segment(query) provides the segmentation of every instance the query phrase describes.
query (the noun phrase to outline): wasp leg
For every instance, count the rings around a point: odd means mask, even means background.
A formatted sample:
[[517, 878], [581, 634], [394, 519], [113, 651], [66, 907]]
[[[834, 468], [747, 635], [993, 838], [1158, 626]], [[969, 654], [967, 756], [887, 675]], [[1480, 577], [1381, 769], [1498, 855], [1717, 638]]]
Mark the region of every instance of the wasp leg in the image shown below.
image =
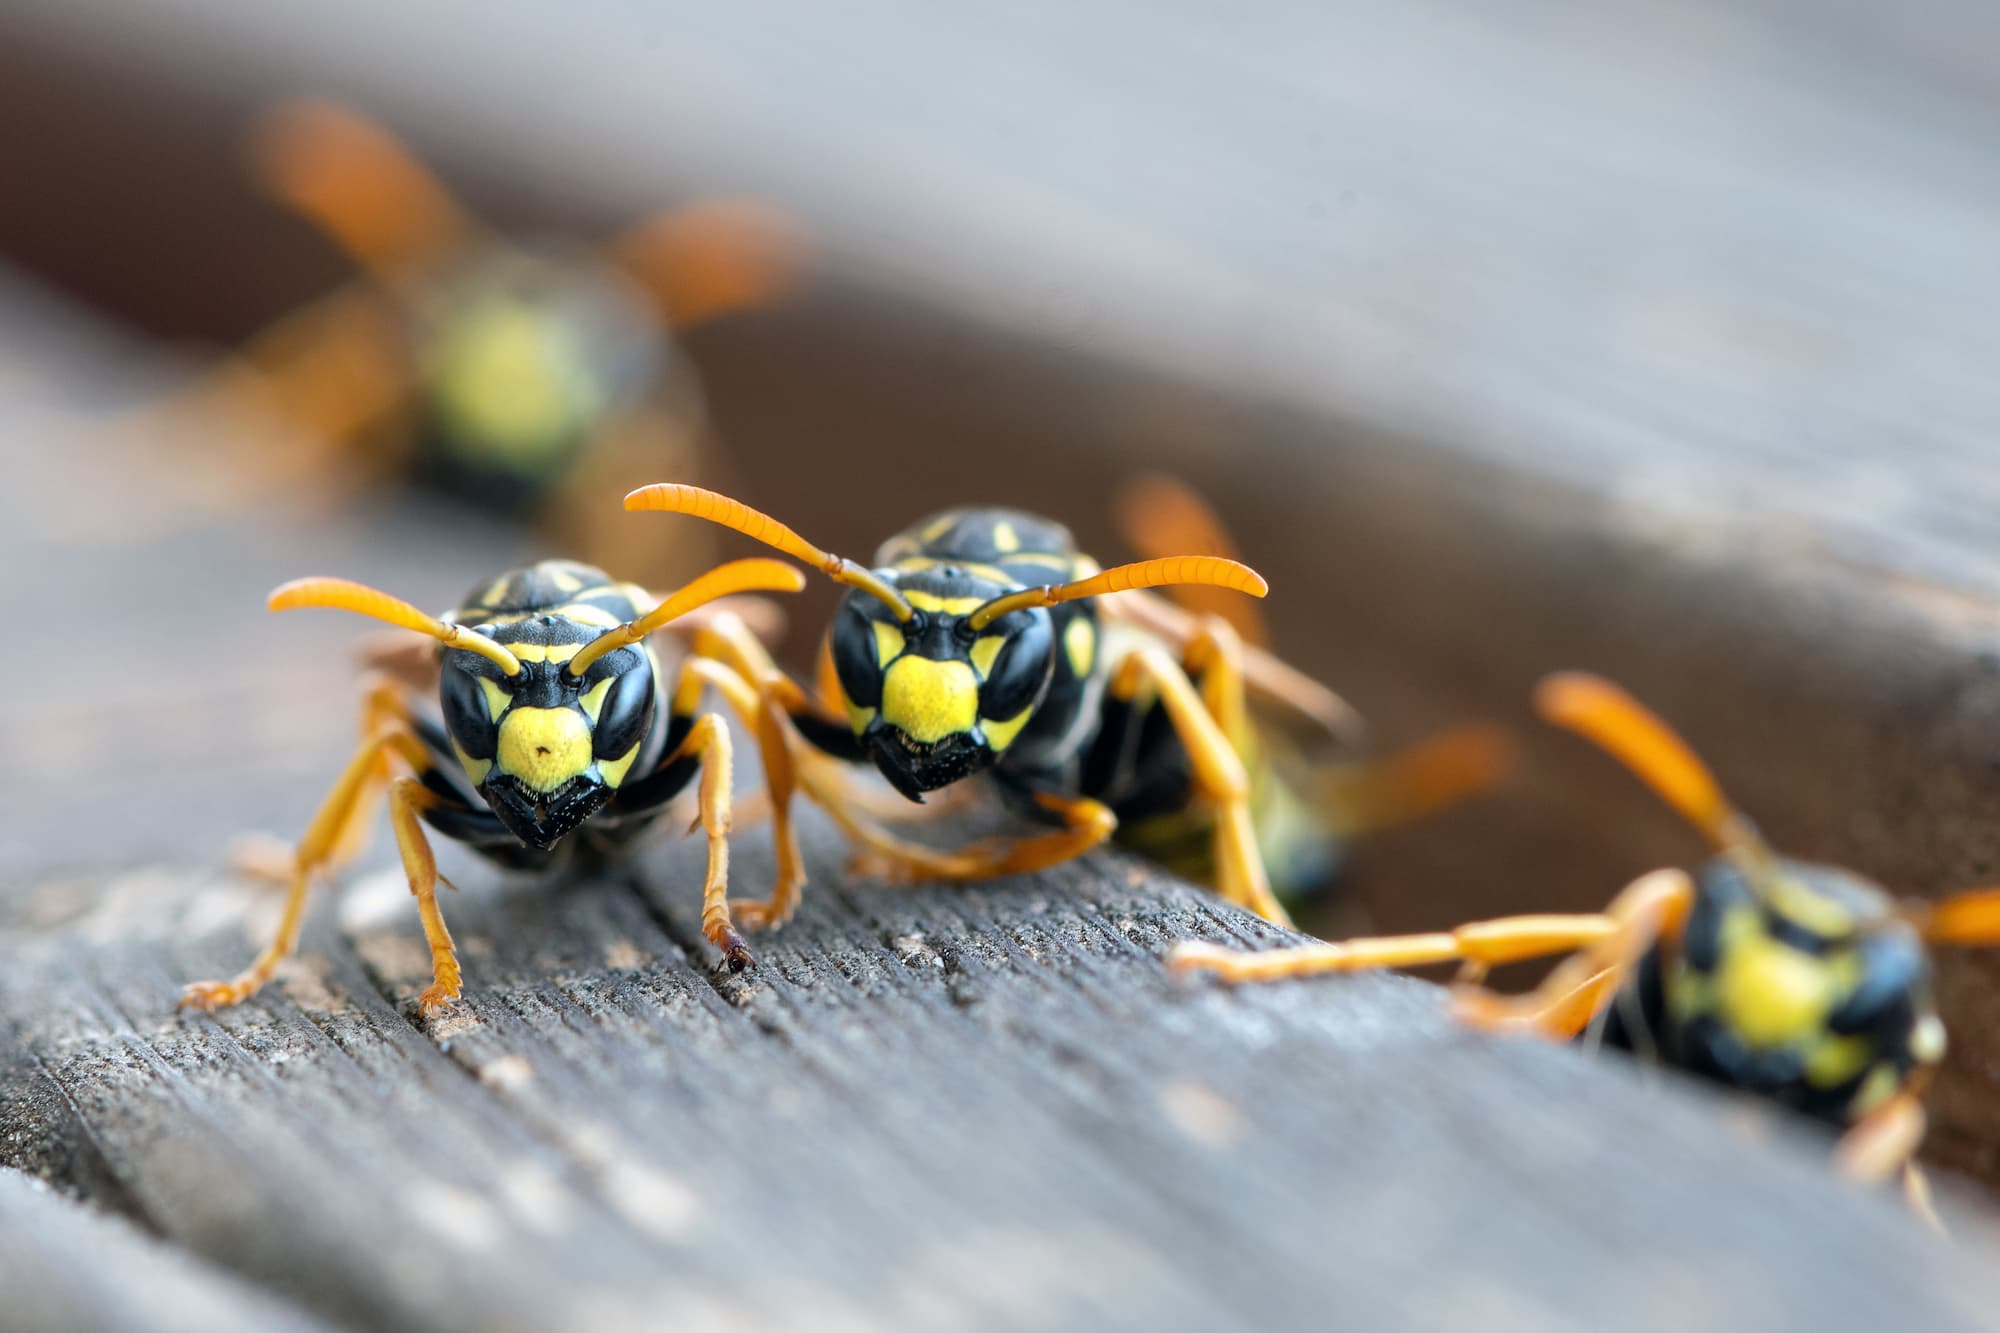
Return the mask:
[[229, 981], [196, 982], [185, 989], [180, 1007], [216, 1008], [236, 1004], [254, 994], [269, 980], [279, 962], [295, 950], [311, 878], [331, 866], [339, 849], [353, 842], [351, 827], [365, 816], [371, 795], [380, 790], [383, 761], [393, 753], [420, 770], [429, 765], [430, 755], [420, 738], [405, 725], [392, 724], [363, 741], [311, 822], [294, 855], [287, 900], [275, 939], [247, 968]]
[[1512, 757], [1513, 744], [1504, 729], [1488, 724], [1455, 728], [1379, 761], [1326, 765], [1317, 775], [1330, 824], [1339, 836], [1347, 838], [1420, 819], [1491, 787], [1504, 773]]
[[1210, 972], [1230, 981], [1260, 981], [1330, 972], [1364, 971], [1462, 961], [1490, 967], [1571, 951], [1602, 939], [1614, 932], [1617, 924], [1605, 914], [1516, 916], [1462, 925], [1448, 932], [1364, 938], [1253, 952], [1234, 950], [1201, 941], [1185, 941], [1174, 948], [1169, 960], [1175, 973]]
[[1911, 1161], [1925, 1134], [1926, 1116], [1916, 1091], [1907, 1087], [1866, 1114], [1843, 1134], [1834, 1158], [1839, 1169], [1851, 1179], [1870, 1184], [1888, 1179]]
[[1111, 674], [1109, 690], [1113, 698], [1130, 703], [1144, 682], [1153, 685], [1191, 762], [1195, 788], [1216, 807], [1214, 841], [1218, 891], [1227, 899], [1276, 924], [1289, 925], [1289, 917], [1271, 891], [1256, 841], [1250, 805], [1250, 784], [1233, 737], [1247, 736], [1246, 708], [1238, 659], [1231, 654], [1238, 641], [1222, 622], [1210, 622], [1190, 645], [1186, 654], [1203, 681], [1199, 695], [1187, 672], [1153, 645], [1137, 648], [1122, 659]]
[[418, 1005], [428, 1013], [459, 998], [462, 976], [453, 942], [438, 905], [435, 892], [439, 879], [434, 854], [419, 822], [420, 813], [449, 803], [414, 777], [401, 777], [390, 785], [389, 800], [390, 818], [411, 891], [417, 899], [421, 923], [433, 961], [433, 983], [418, 996]]
[[1652, 945], [1662, 939], [1678, 938], [1694, 899], [1694, 882], [1684, 871], [1666, 868], [1640, 877], [1620, 893], [1602, 914], [1612, 927], [1553, 969], [1537, 988], [1521, 996], [1506, 996], [1478, 987], [1462, 987], [1455, 996], [1454, 1014], [1469, 1025], [1491, 1031], [1526, 1031], [1564, 1040], [1583, 1030]]
[[923, 880], [977, 880], [1038, 871], [1072, 860], [1107, 840], [1116, 828], [1116, 817], [1107, 805], [1090, 798], [1043, 791], [1029, 793], [1031, 801], [1061, 821], [1062, 829], [1036, 837], [988, 839], [951, 852], [904, 840], [858, 817], [818, 794], [814, 796], [849, 837], [868, 849], [856, 858], [856, 872], [899, 882]]

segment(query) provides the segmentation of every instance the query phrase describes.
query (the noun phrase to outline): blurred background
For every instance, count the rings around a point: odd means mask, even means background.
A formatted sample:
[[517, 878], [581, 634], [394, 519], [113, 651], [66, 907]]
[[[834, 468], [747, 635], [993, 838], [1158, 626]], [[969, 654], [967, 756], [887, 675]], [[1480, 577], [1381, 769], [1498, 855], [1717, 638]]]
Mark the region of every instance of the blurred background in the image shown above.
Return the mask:
[[[1528, 684], [1559, 665], [1613, 674], [1674, 719], [1781, 844], [1925, 893], [2000, 877], [1990, 817], [2000, 715], [1998, 381], [1995, 15], [1968, 0], [1900, 10], [1857, 3], [1342, 3], [927, 6], [897, 2], [515, 6], [10, 0], [0, 18], [0, 422], [8, 612], [67, 649], [56, 689], [10, 725], [0, 876], [113, 858], [204, 862], [241, 828], [294, 826], [349, 743], [352, 627], [331, 616], [266, 622], [262, 594], [304, 572], [345, 573], [437, 609], [517, 557], [599, 553], [638, 581], [672, 583], [711, 549], [620, 545], [626, 482], [703, 475], [855, 557], [931, 508], [979, 500], [1047, 511], [1115, 560], [1114, 487], [1142, 468], [1181, 475], [1210, 496], [1272, 587], [1278, 649], [1349, 696], [1386, 749], [1472, 717], [1518, 723], [1531, 750], [1508, 789], [1365, 848], [1353, 891], [1386, 930], [1539, 907], [1593, 907], [1638, 871], [1695, 853], [1694, 838], [1595, 756], [1537, 735], [1524, 715]], [[625, 402], [633, 359], [666, 366], [646, 401], [660, 427], [600, 478], [525, 487], [396, 450], [390, 409], [331, 458], [272, 403], [326, 391], [286, 377], [298, 345], [352, 352], [332, 394], [450, 382], [463, 410], [522, 347], [501, 278], [494, 322], [457, 353], [383, 371], [371, 329], [448, 316], [444, 286], [355, 285], [365, 265], [275, 195], [246, 146], [271, 106], [306, 95], [349, 106], [402, 142], [483, 229], [596, 274], [557, 302], [613, 352], [604, 383], [554, 385], [543, 402]], [[1952, 962], [1941, 989], [1962, 1052], [1939, 1097], [1941, 1159], [1976, 1174], [2000, 1171], [1990, 971]], [[712, 200], [754, 201], [717, 233], [645, 235], [647, 219]], [[793, 607], [798, 662], [833, 598], [816, 587]]]

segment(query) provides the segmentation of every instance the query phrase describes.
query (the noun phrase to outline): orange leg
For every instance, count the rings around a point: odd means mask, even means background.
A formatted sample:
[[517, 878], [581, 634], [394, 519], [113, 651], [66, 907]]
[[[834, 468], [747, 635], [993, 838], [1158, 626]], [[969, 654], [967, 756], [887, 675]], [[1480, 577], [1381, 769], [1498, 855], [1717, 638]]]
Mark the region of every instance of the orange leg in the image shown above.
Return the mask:
[[230, 980], [198, 982], [186, 987], [180, 1006], [213, 1009], [238, 1003], [257, 992], [270, 978], [279, 962], [295, 951], [311, 877], [331, 867], [340, 849], [352, 845], [357, 836], [352, 827], [364, 818], [372, 795], [381, 788], [382, 764], [392, 754], [417, 767], [429, 763], [423, 743], [402, 724], [391, 724], [362, 742], [310, 824], [293, 857], [287, 900], [274, 941], [242, 972]]
[[412, 777], [402, 777], [391, 784], [389, 806], [392, 825], [411, 890], [418, 902], [420, 919], [433, 962], [433, 983], [419, 995], [418, 1004], [427, 1013], [458, 999], [462, 975], [452, 940], [435, 897], [439, 880], [435, 858], [419, 821], [419, 811], [441, 804], [444, 799]]
[[1224, 898], [1280, 925], [1290, 925], [1289, 917], [1272, 893], [1256, 841], [1250, 806], [1250, 783], [1239, 754], [1224, 728], [1225, 718], [1244, 728], [1243, 684], [1239, 661], [1230, 653], [1236, 642], [1220, 625], [1211, 625], [1189, 645], [1189, 657], [1198, 664], [1204, 684], [1199, 694], [1185, 671], [1157, 647], [1145, 646], [1132, 651], [1114, 667], [1108, 687], [1113, 697], [1131, 701], [1143, 682], [1152, 685], [1191, 761], [1194, 783], [1200, 795], [1215, 806], [1214, 860], [1217, 868], [1217, 888]]

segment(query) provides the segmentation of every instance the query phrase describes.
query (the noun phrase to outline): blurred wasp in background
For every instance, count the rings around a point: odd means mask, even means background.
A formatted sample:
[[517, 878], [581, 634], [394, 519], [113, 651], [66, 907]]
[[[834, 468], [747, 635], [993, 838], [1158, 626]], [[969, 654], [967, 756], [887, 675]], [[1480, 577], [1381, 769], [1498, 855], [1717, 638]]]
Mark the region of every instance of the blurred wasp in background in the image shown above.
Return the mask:
[[[1842, 1133], [1836, 1160], [1852, 1177], [1873, 1182], [1902, 1170], [1913, 1207], [1933, 1221], [1926, 1186], [1912, 1159], [1926, 1127], [1921, 1096], [1945, 1050], [1945, 1030], [1931, 999], [1927, 945], [2000, 946], [2000, 890], [1978, 890], [1933, 903], [1900, 902], [1850, 871], [1780, 857], [1727, 801], [1710, 772], [1664, 723], [1614, 685], [1588, 674], [1563, 673], [1543, 680], [1535, 698], [1542, 717], [1595, 742], [1625, 764], [1704, 834], [1719, 853], [1694, 875], [1668, 868], [1638, 878], [1600, 914], [1519, 916], [1463, 925], [1449, 932], [1350, 940], [1246, 953], [1203, 942], [1184, 942], [1169, 958], [1177, 973], [1208, 972], [1233, 981], [1261, 981], [1323, 973], [1459, 962], [1463, 969], [1453, 1007], [1471, 1026], [1567, 1039], [1595, 1031], [1604, 1042], [1791, 1108]], [[1558, 954], [1570, 955], [1527, 995], [1506, 996], [1480, 985], [1491, 967]]]
[[[662, 483], [629, 494], [626, 508], [690, 514], [734, 529], [808, 563], [850, 588], [825, 639], [812, 696], [757, 652], [750, 636], [696, 638], [696, 650], [724, 658], [759, 695], [756, 723], [770, 784], [779, 873], [771, 900], [738, 908], [746, 924], [777, 925], [792, 914], [804, 879], [787, 808], [800, 787], [862, 848], [861, 868], [887, 878], [965, 880], [1042, 870], [1120, 834], [1139, 850], [1187, 865], [1229, 900], [1275, 922], [1288, 920], [1279, 893], [1310, 891], [1332, 870], [1334, 842], [1373, 818], [1419, 813], [1488, 783], [1503, 760], [1505, 744], [1492, 730], [1472, 730], [1372, 774], [1374, 805], [1347, 822], [1322, 797], [1365, 788], [1357, 772], [1321, 791], [1314, 775], [1253, 711], [1251, 701], [1288, 708], [1335, 731], [1350, 727], [1353, 714], [1339, 698], [1253, 644], [1210, 596], [1263, 597], [1265, 582], [1231, 555], [1163, 550], [1179, 536], [1200, 536], [1169, 517], [1161, 491], [1146, 560], [1105, 569], [1079, 550], [1062, 524], [1018, 510], [973, 507], [937, 513], [886, 541], [869, 568], [819, 549], [776, 520], [724, 496], [693, 486]], [[1054, 830], [944, 850], [906, 840], [876, 822], [847, 765], [869, 763], [910, 803], [984, 775], [1011, 809]], [[1141, 594], [1154, 586], [1201, 594], [1190, 607]], [[1178, 518], [1198, 501], [1174, 488]]]
[[[770, 208], [736, 199], [699, 202], [661, 214], [596, 247], [504, 239], [480, 225], [387, 133], [344, 106], [301, 99], [265, 115], [251, 138], [251, 168], [265, 191], [319, 229], [360, 269], [356, 281], [277, 321], [143, 421], [148, 428], [197, 430], [215, 465], [179, 469], [162, 484], [200, 490], [172, 497], [185, 521], [285, 492], [325, 496], [392, 477], [423, 481], [484, 511], [534, 517], [550, 544], [612, 567], [667, 568], [643, 536], [590, 518], [587, 498], [622, 491], [665, 469], [700, 477], [718, 465], [704, 445], [705, 413], [700, 387], [676, 337], [708, 320], [775, 300], [796, 270], [799, 248], [792, 229]], [[176, 509], [155, 494], [142, 514], [99, 515], [100, 524], [129, 536]], [[700, 551], [682, 549], [680, 565], [691, 565]]]

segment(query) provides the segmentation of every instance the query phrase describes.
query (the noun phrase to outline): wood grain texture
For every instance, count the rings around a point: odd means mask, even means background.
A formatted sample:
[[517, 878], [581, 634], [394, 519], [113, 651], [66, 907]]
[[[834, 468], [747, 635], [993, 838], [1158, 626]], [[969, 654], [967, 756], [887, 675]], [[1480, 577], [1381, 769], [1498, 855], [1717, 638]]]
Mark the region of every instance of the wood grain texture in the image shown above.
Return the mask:
[[[837, 850], [815, 823], [809, 907], [740, 978], [718, 975], [695, 918], [698, 847], [661, 849], [628, 876], [553, 886], [474, 887], [448, 904], [472, 982], [460, 1008], [437, 1020], [414, 1019], [425, 954], [394, 878], [359, 885], [336, 922], [322, 917], [281, 985], [218, 1019], [172, 1016], [176, 982], [237, 963], [268, 915], [244, 886], [158, 869], [48, 887], [0, 933], [0, 1012], [8, 1015], [0, 1104], [8, 1162], [60, 1180], [339, 1325], [371, 1328], [798, 1327], [1320, 1327], [1330, 1310], [1377, 1328], [1482, 1327], [1868, 1329], [1900, 1317], [1937, 1329], [1997, 1327], [1987, 1278], [1896, 1210], [1833, 1181], [1816, 1146], [1766, 1141], [1682, 1090], [1570, 1051], [1477, 1041], [1449, 1027], [1429, 986], [1380, 977], [1240, 994], [1167, 983], [1157, 955], [1176, 937], [1265, 938], [1269, 930], [1117, 858], [1093, 858], [1055, 875], [965, 892], [908, 892], [841, 884]], [[770, 867], [751, 839], [740, 868], [752, 881]]]

